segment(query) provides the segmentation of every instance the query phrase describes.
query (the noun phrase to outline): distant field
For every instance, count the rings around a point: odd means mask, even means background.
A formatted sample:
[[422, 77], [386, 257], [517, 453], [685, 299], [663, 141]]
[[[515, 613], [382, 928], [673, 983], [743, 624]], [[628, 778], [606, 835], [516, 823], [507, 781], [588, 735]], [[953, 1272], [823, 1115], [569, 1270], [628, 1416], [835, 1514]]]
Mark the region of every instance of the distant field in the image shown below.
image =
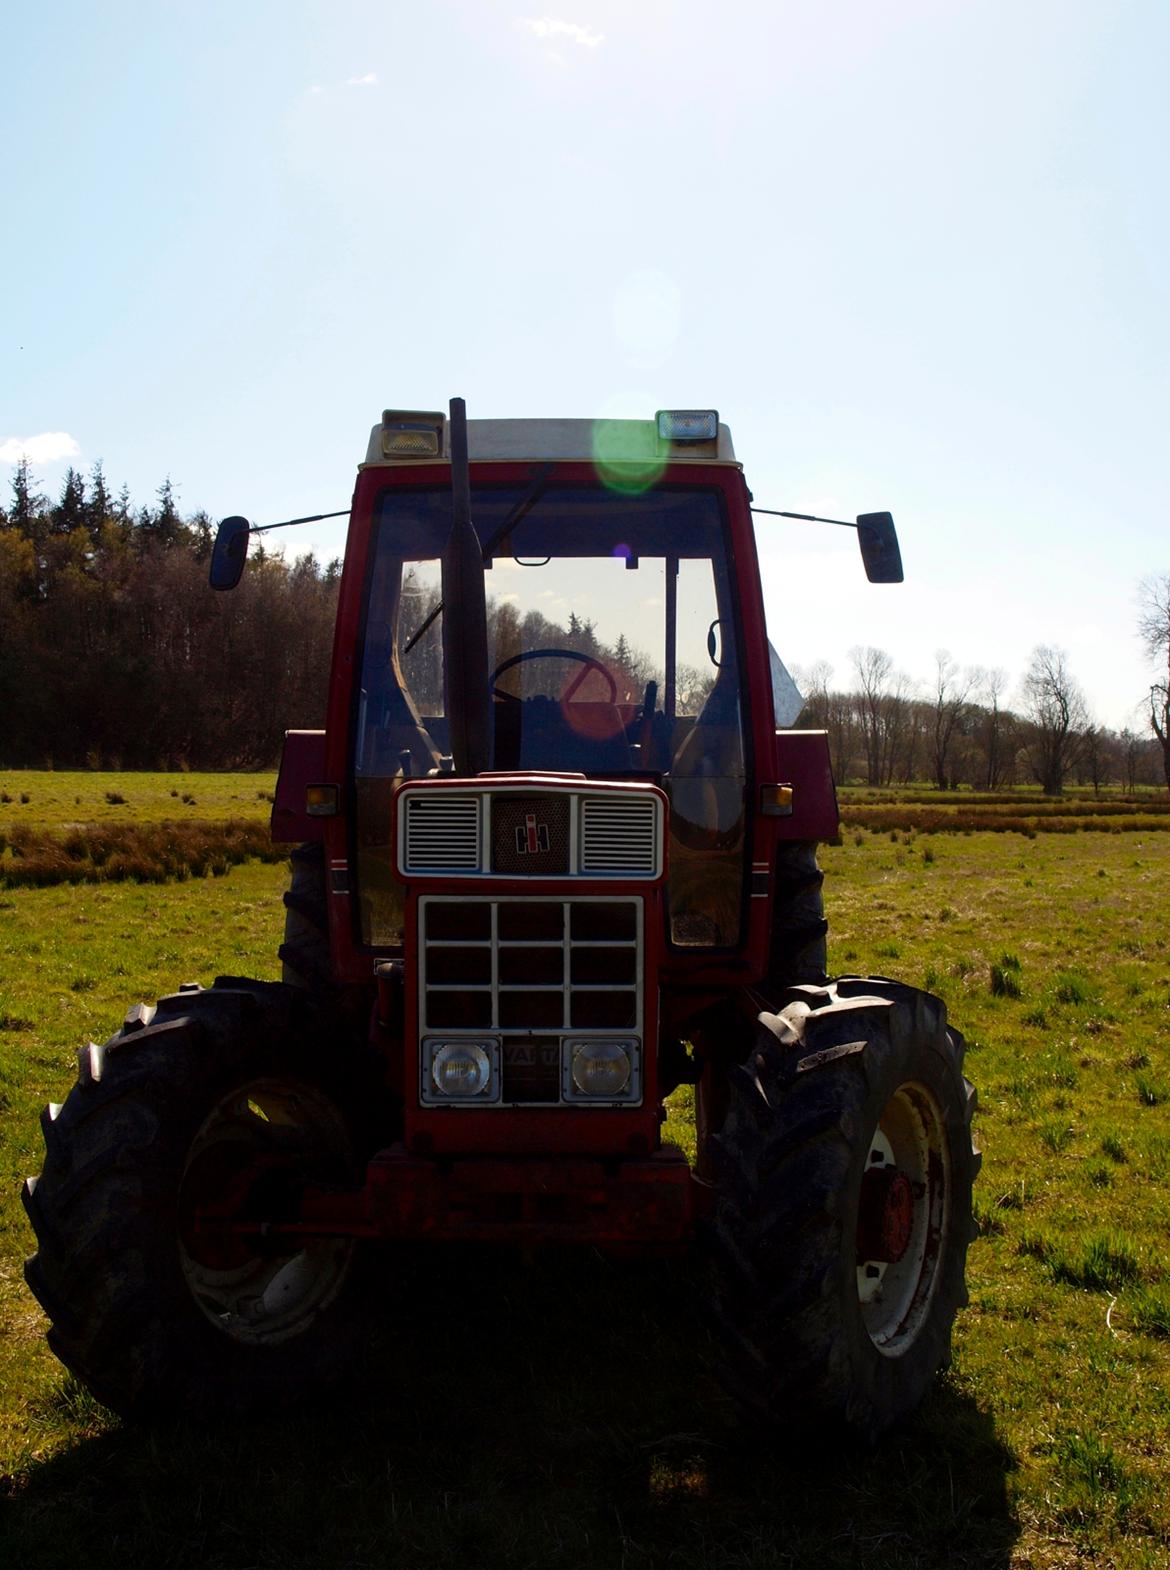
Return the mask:
[[271, 772], [238, 774], [0, 770], [0, 831], [24, 825], [44, 830], [80, 823], [122, 822], [129, 818], [138, 823], [178, 818], [222, 819], [248, 817], [267, 819], [276, 777]]
[[838, 791], [844, 828], [865, 828], [876, 831], [912, 830], [921, 833], [952, 833], [979, 830], [1019, 833], [1031, 839], [1038, 833], [1069, 833], [1102, 829], [1113, 833], [1170, 831], [1170, 797], [1165, 790], [1144, 789], [1130, 794], [1111, 788], [1098, 793], [1082, 788], [1071, 788], [1058, 798], [1046, 797], [1027, 787], [991, 792], [962, 791], [944, 792], [921, 787], [881, 790], [864, 787], [847, 787]]
[[[694, 1304], [695, 1267], [574, 1260], [389, 1259], [385, 1334], [368, 1350], [368, 1396], [356, 1408], [208, 1434], [177, 1424], [163, 1435], [124, 1429], [65, 1377], [43, 1344], [43, 1322], [19, 1275], [30, 1238], [16, 1192], [20, 1178], [40, 1165], [39, 1107], [68, 1090], [77, 1045], [115, 1029], [127, 1004], [224, 971], [275, 977], [285, 868], [248, 862], [224, 875], [155, 886], [130, 883], [0, 889], [0, 1419], [0, 1539], [13, 1566], [58, 1566], [84, 1541], [87, 1566], [445, 1566], [769, 1570], [810, 1565], [878, 1570], [1094, 1566], [1138, 1570], [1170, 1565], [1170, 1499], [1164, 1483], [1170, 1401], [1170, 836], [1159, 832], [933, 833], [853, 827], [823, 853], [833, 969], [893, 975], [940, 993], [969, 1042], [967, 1070], [981, 1092], [976, 1132], [985, 1152], [969, 1273], [971, 1305], [959, 1318], [955, 1364], [917, 1417], [873, 1458], [781, 1444], [743, 1431], [713, 1379], [713, 1353]], [[37, 776], [39, 781], [90, 780], [95, 804], [108, 789], [164, 806], [173, 787], [156, 776]], [[267, 776], [235, 777], [225, 815], [242, 815], [242, 793], [272, 787]], [[185, 776], [204, 816], [205, 776]], [[667, 1132], [682, 1132], [682, 1092]]]

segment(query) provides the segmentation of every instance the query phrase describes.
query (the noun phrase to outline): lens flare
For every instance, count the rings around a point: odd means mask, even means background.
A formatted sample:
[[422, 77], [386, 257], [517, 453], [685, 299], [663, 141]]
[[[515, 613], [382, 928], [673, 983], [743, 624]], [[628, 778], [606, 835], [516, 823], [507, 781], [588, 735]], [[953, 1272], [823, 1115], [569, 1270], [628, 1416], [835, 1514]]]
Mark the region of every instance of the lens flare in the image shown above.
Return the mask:
[[655, 428], [646, 421], [600, 420], [595, 423], [593, 433], [593, 463], [598, 476], [607, 489], [625, 495], [638, 495], [652, 487], [662, 475], [666, 465], [665, 456], [658, 453]]

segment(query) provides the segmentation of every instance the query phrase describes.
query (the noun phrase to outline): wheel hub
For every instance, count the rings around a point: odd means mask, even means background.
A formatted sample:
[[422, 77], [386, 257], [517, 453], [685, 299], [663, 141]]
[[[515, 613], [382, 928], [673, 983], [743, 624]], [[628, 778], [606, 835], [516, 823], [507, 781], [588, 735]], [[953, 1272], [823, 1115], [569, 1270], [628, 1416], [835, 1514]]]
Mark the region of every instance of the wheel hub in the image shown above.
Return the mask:
[[914, 1191], [909, 1179], [894, 1167], [874, 1166], [866, 1170], [862, 1182], [858, 1214], [857, 1249], [858, 1259], [886, 1263], [896, 1263], [902, 1259], [909, 1245], [914, 1225]]
[[855, 1244], [857, 1288], [863, 1323], [875, 1348], [886, 1356], [899, 1357], [913, 1346], [929, 1314], [945, 1252], [951, 1178], [942, 1113], [934, 1094], [922, 1083], [906, 1080], [887, 1100], [871, 1138], [867, 1163], [859, 1182]]
[[300, 1334], [340, 1290], [350, 1266], [354, 1240], [346, 1236], [296, 1236], [284, 1229], [268, 1235], [265, 1224], [296, 1221], [304, 1180], [318, 1176], [339, 1183], [351, 1176], [352, 1151], [344, 1122], [335, 1104], [312, 1086], [274, 1077], [254, 1079], [228, 1093], [214, 1106], [193, 1141], [180, 1187], [177, 1216], [180, 1263], [194, 1302], [217, 1329], [238, 1343], [273, 1344]]

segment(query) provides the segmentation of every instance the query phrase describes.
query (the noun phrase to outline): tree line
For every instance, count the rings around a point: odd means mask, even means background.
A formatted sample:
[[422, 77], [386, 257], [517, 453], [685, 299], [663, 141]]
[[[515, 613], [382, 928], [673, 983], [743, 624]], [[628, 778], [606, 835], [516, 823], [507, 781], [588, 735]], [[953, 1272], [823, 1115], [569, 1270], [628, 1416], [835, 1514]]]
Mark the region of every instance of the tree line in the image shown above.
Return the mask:
[[278, 756], [284, 728], [322, 724], [340, 567], [336, 561], [322, 568], [310, 554], [290, 563], [253, 545], [245, 579], [233, 594], [211, 593], [206, 579], [215, 526], [202, 511], [183, 519], [169, 479], [160, 486], [153, 506], [134, 507], [125, 488], [113, 495], [99, 463], [86, 477], [71, 467], [55, 503], [39, 492], [26, 461], [15, 468], [10, 503], [0, 511], [0, 765], [117, 768], [246, 768], [271, 766]]
[[1118, 732], [1096, 724], [1063, 650], [1042, 644], [1034, 650], [1015, 696], [1015, 707], [1008, 706], [1009, 677], [1002, 669], [961, 668], [947, 650], [937, 652], [931, 689], [925, 693], [895, 668], [889, 653], [873, 647], [852, 649], [853, 682], [847, 689], [833, 686], [831, 668], [822, 663], [797, 673], [808, 699], [798, 724], [826, 730], [836, 780], [879, 787], [928, 781], [942, 791], [964, 787], [991, 792], [1020, 785], [1038, 785], [1045, 794], [1061, 795], [1066, 785], [1135, 788], [1170, 783], [1170, 747], [1161, 745], [1166, 726], [1158, 730], [1156, 699], [1151, 695], [1151, 736], [1125, 728]]
[[[112, 493], [99, 462], [87, 476], [70, 467], [55, 502], [38, 491], [27, 460], [16, 465], [8, 508], [0, 508], [0, 766], [262, 768], [276, 763], [284, 729], [322, 725], [341, 563], [319, 564], [310, 553], [290, 562], [253, 542], [248, 571], [233, 594], [214, 594], [206, 583], [215, 525], [203, 511], [182, 518], [170, 480], [163, 481], [151, 506], [134, 506], [126, 489]], [[1096, 726], [1062, 650], [1038, 646], [1009, 707], [1009, 677], [1001, 670], [964, 669], [940, 650], [929, 693], [918, 689], [880, 648], [854, 649], [852, 683], [839, 687], [823, 662], [798, 673], [808, 700], [798, 724], [827, 730], [836, 778], [878, 786], [930, 780], [941, 789], [963, 785], [989, 790], [1031, 782], [1056, 795], [1070, 782], [1094, 786], [1170, 784], [1170, 573], [1142, 584], [1137, 630], [1158, 673], [1148, 693], [1149, 734]], [[583, 623], [569, 646], [601, 655], [590, 624]], [[614, 658], [633, 672], [639, 660], [624, 639]]]

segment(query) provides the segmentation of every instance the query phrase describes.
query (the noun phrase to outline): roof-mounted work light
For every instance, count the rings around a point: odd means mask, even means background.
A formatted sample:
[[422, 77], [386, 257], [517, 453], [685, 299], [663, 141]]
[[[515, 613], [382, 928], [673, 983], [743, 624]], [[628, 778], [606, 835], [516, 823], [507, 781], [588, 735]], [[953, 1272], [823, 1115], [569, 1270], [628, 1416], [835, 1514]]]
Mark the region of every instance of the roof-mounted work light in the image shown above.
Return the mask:
[[445, 415], [441, 412], [385, 410], [382, 417], [381, 449], [383, 457], [412, 458], [437, 458], [442, 456]]
[[659, 440], [679, 444], [695, 442], [715, 442], [718, 437], [718, 412], [714, 410], [659, 410], [656, 415], [657, 431]]

